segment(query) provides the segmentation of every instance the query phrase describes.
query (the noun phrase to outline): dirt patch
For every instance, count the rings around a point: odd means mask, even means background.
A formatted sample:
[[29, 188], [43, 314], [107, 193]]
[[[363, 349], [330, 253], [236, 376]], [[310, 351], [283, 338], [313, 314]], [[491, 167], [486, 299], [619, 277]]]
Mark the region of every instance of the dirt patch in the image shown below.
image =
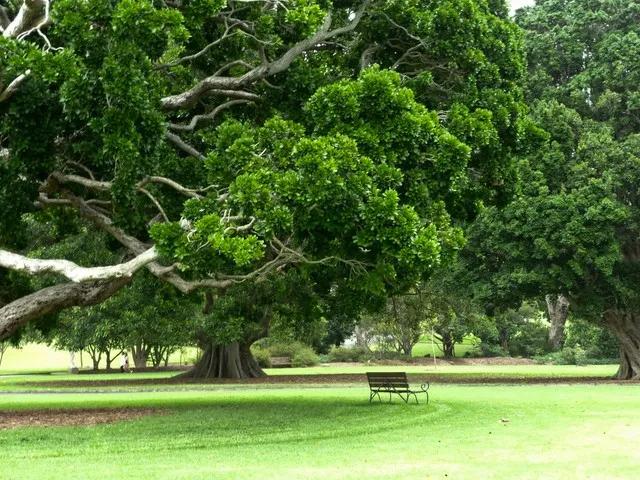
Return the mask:
[[[317, 385], [334, 384], [367, 384], [366, 374], [315, 374], [313, 375], [275, 375], [258, 378], [242, 379], [195, 379], [187, 377], [179, 377], [160, 379], [120, 379], [84, 381], [34, 382], [22, 383], [24, 387], [74, 388], [109, 387], [142, 387], [148, 385], [179, 385], [232, 384], [272, 384], [276, 385], [297, 384], [313, 384]], [[601, 383], [640, 384], [638, 381], [622, 381], [605, 377], [531, 377], [514, 375], [510, 376], [481, 376], [461, 374], [417, 373], [409, 373], [408, 378], [410, 383], [418, 384], [426, 382], [444, 384], [536, 384]]]
[[31, 426], [86, 426], [118, 422], [136, 419], [145, 416], [159, 413], [158, 409], [142, 408], [122, 408], [118, 409], [59, 409], [12, 411], [0, 411], [0, 429], [6, 429]]
[[[447, 359], [437, 358], [435, 363], [438, 365], [532, 365], [537, 363], [534, 360], [526, 358], [502, 357], [456, 357], [458, 358]], [[416, 357], [407, 362], [394, 363], [398, 365], [404, 364], [409, 365], [415, 364], [424, 365], [434, 365], [434, 359], [429, 357]], [[377, 361], [378, 364], [385, 364], [381, 361]]]

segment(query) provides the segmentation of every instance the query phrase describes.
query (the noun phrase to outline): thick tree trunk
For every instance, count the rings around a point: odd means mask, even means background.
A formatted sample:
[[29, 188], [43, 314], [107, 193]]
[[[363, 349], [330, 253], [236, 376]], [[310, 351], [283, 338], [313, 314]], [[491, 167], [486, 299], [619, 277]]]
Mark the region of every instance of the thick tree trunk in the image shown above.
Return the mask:
[[136, 369], [142, 369], [146, 368], [149, 354], [148, 349], [145, 345], [139, 344], [140, 345], [135, 345], [131, 347], [133, 362], [134, 360], [134, 365]]
[[604, 317], [608, 326], [615, 335], [620, 343], [620, 365], [616, 377], [622, 380], [640, 380], [640, 314], [616, 310], [610, 310], [605, 313]]
[[233, 379], [254, 378], [266, 376], [251, 353], [250, 349], [250, 345], [236, 342], [229, 345], [209, 345], [205, 350], [199, 362], [188, 372], [184, 375], [193, 378], [229, 378]]
[[570, 304], [567, 298], [560, 294], [550, 294], [545, 296], [550, 323], [549, 336], [549, 344], [553, 351], [559, 350], [564, 346], [565, 334], [564, 330], [569, 311]]

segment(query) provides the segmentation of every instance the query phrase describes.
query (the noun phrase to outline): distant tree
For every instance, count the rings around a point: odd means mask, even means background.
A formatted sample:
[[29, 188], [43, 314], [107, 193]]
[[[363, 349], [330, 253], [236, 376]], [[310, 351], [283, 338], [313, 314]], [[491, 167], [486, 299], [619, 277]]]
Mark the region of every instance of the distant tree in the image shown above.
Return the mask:
[[367, 340], [363, 346], [369, 348], [370, 342], [376, 341], [383, 350], [389, 349], [403, 355], [411, 357], [414, 346], [418, 343], [427, 323], [430, 318], [429, 304], [424, 300], [419, 290], [415, 289], [406, 294], [393, 296], [387, 300], [385, 307], [378, 312], [364, 315], [359, 323], [361, 332]]
[[192, 341], [197, 310], [193, 302], [147, 275], [142, 275], [129, 287], [125, 288], [102, 304], [84, 309], [74, 309], [64, 312], [61, 316], [61, 321], [54, 334], [56, 346], [72, 351], [87, 351], [92, 358], [93, 368], [97, 370], [100, 360], [105, 358], [106, 368], [110, 369], [113, 361], [126, 350], [130, 351], [136, 368], [145, 368], [150, 357], [155, 367], [167, 359], [169, 354]]
[[93, 371], [98, 371], [100, 363], [104, 356], [107, 369], [111, 368], [111, 363], [119, 354], [112, 356], [113, 351], [121, 352], [126, 348], [124, 338], [121, 331], [117, 330], [107, 321], [109, 317], [105, 317], [98, 311], [78, 309], [72, 309], [65, 312], [61, 317], [58, 325], [54, 331], [52, 341], [57, 348], [74, 352], [87, 352], [91, 358]]
[[132, 284], [99, 306], [90, 308], [89, 310], [106, 309], [108, 318], [104, 320], [119, 329], [121, 341], [125, 349], [131, 352], [132, 359], [136, 368], [145, 368], [150, 359], [154, 368], [167, 363], [169, 355], [182, 347], [192, 344], [197, 319], [200, 314], [197, 299], [183, 296], [172, 287], [162, 283], [149, 274], [141, 274]]

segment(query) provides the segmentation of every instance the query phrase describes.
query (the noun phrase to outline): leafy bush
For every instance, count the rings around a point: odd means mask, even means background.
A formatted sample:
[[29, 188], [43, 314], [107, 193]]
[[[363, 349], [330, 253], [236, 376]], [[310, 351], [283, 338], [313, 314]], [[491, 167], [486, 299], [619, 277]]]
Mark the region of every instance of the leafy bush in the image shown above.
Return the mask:
[[[500, 357], [509, 356], [509, 352], [505, 351], [500, 345], [482, 342], [479, 347], [479, 354], [484, 357]], [[466, 353], [468, 353], [477, 351], [474, 349]], [[465, 355], [468, 356], [473, 356], [471, 355]]]
[[548, 350], [548, 327], [543, 323], [535, 321], [532, 321], [521, 324], [518, 330], [513, 336], [509, 344], [509, 354], [513, 356], [518, 356], [530, 358], [536, 356], [544, 355]]
[[258, 347], [256, 348], [252, 348], [252, 353], [258, 364], [262, 368], [271, 368], [271, 362], [270, 358], [271, 356], [268, 350], [263, 348]]
[[592, 363], [588, 357], [585, 350], [579, 345], [574, 346], [576, 347], [565, 347], [559, 351], [550, 353], [544, 355], [536, 356], [535, 360], [541, 363], [559, 365], [584, 365]]
[[306, 349], [309, 349], [309, 347], [301, 342], [295, 341], [290, 342], [285, 342], [269, 343], [266, 347], [271, 357], [288, 357], [293, 358], [299, 352]]
[[614, 335], [605, 327], [586, 321], [572, 318], [567, 324], [566, 329], [566, 339], [565, 346], [570, 347], [574, 347], [578, 345], [585, 349], [587, 357], [594, 359], [603, 359], [608, 360], [617, 358], [619, 349], [618, 342]]
[[307, 367], [316, 365], [319, 363], [319, 359], [315, 352], [310, 347], [306, 347], [297, 351], [292, 358], [292, 367]]
[[365, 361], [370, 358], [371, 354], [365, 349], [361, 347], [334, 347], [329, 351], [328, 357], [330, 362], [358, 362]]
[[258, 363], [263, 368], [271, 368], [271, 358], [276, 357], [287, 357], [291, 358], [292, 366], [297, 367], [311, 366], [319, 364], [319, 359], [313, 349], [303, 343], [295, 341], [289, 342], [277, 342], [271, 343], [267, 341], [256, 342], [252, 347], [252, 352]]

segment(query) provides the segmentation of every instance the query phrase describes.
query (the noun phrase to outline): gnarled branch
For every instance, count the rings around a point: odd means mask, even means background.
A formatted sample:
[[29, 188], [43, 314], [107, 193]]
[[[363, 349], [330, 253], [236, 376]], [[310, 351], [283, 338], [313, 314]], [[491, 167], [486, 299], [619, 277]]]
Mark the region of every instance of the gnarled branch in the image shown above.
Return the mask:
[[354, 14], [352, 19], [345, 26], [331, 30], [332, 16], [330, 12], [326, 16], [322, 26], [314, 35], [297, 43], [277, 59], [269, 63], [254, 68], [239, 77], [229, 77], [213, 75], [202, 80], [190, 89], [179, 94], [166, 97], [161, 100], [162, 107], [167, 110], [173, 110], [191, 107], [204, 95], [215, 89], [226, 90], [238, 90], [263, 79], [285, 71], [298, 57], [311, 48], [335, 37], [349, 32], [355, 29], [363, 17], [370, 0], [365, 0], [360, 9]]
[[53, 314], [74, 306], [90, 306], [100, 303], [113, 295], [131, 281], [130, 277], [123, 277], [104, 281], [98, 281], [82, 283], [66, 283], [42, 289], [34, 293], [22, 297], [0, 308], [0, 341], [9, 337], [19, 328], [30, 321], [49, 314]]
[[76, 283], [99, 280], [106, 280], [123, 277], [130, 277], [141, 268], [158, 258], [158, 252], [153, 247], [127, 262], [115, 265], [98, 267], [82, 267], [73, 262], [62, 259], [39, 259], [31, 258], [5, 250], [0, 250], [0, 267], [16, 271], [26, 272], [32, 275], [47, 273], [54, 273], [59, 274]]
[[2, 90], [0, 84], [0, 103], [4, 102], [10, 99], [18, 90], [30, 74], [32, 70], [26, 70], [25, 72], [14, 79], [7, 87]]
[[44, 13], [46, 6], [47, 8], [48, 1], [44, 0], [24, 0], [24, 1], [16, 16], [3, 31], [3, 36], [6, 38], [16, 38], [28, 31], [44, 26], [43, 20], [46, 16]]

